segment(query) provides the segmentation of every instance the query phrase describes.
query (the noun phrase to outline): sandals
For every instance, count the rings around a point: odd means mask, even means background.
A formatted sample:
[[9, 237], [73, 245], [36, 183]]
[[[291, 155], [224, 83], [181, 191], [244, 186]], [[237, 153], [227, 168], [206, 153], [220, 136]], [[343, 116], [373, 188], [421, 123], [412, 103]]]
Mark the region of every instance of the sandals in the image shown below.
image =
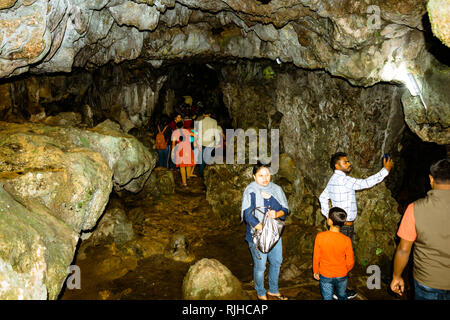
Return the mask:
[[280, 294], [278, 295], [274, 295], [267, 292], [266, 295], [267, 295], [267, 299], [270, 300], [288, 300], [288, 298]]

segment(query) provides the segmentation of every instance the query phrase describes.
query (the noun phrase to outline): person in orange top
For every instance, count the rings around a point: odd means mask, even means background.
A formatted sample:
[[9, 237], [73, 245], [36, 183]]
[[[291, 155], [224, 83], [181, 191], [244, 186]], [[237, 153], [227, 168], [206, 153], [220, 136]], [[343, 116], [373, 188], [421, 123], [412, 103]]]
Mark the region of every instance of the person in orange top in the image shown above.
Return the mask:
[[348, 300], [346, 292], [347, 284], [347, 275], [354, 265], [354, 257], [351, 239], [340, 232], [340, 227], [343, 226], [347, 218], [346, 212], [342, 209], [338, 207], [332, 207], [329, 212], [327, 223], [330, 228], [328, 231], [318, 233], [315, 239], [313, 258], [313, 268], [314, 278], [320, 281], [320, 288], [321, 294], [324, 300], [332, 300], [334, 291], [339, 300]]

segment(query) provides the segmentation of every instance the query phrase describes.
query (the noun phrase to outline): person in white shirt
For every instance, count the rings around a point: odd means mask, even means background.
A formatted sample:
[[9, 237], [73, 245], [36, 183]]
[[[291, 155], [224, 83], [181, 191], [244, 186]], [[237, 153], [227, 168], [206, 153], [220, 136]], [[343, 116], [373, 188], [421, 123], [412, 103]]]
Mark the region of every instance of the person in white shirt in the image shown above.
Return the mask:
[[196, 123], [196, 128], [198, 132], [198, 138], [197, 145], [200, 152], [200, 158], [199, 175], [202, 176], [205, 168], [206, 164], [213, 164], [213, 150], [219, 146], [220, 138], [220, 130], [219, 132], [217, 121], [210, 116], [212, 112], [209, 108], [205, 108], [203, 115], [203, 119], [197, 122]]
[[357, 216], [357, 208], [355, 191], [369, 188], [381, 182], [388, 175], [394, 164], [393, 160], [389, 157], [383, 159], [383, 163], [384, 167], [377, 173], [365, 179], [358, 179], [348, 176], [352, 168], [350, 161], [348, 159], [346, 154], [342, 152], [338, 152], [331, 157], [330, 166], [334, 172], [329, 181], [326, 187], [319, 198], [322, 214], [328, 219], [329, 205], [329, 201], [330, 199], [333, 207], [339, 207], [347, 212], [347, 220], [341, 231], [353, 240], [353, 223]]
[[[393, 160], [389, 157], [383, 159], [383, 168], [377, 173], [365, 179], [358, 179], [348, 176], [352, 168], [346, 154], [341, 151], [332, 155], [330, 162], [330, 166], [334, 173], [331, 177], [326, 187], [319, 198], [322, 213], [327, 219], [330, 207], [329, 200], [331, 200], [332, 206], [342, 208], [347, 214], [347, 220], [340, 229], [340, 232], [349, 237], [353, 244], [354, 222], [357, 216], [357, 208], [355, 191], [369, 188], [381, 182], [388, 175], [394, 164]], [[354, 290], [347, 290], [349, 300], [357, 295]]]

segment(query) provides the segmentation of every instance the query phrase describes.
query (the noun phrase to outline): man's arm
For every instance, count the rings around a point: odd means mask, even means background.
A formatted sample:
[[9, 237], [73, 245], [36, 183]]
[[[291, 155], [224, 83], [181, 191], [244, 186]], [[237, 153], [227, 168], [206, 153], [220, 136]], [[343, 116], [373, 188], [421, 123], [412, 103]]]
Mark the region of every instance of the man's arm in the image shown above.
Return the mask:
[[384, 180], [384, 178], [388, 175], [394, 164], [391, 158], [383, 159], [383, 168], [377, 173], [365, 179], [358, 179], [347, 176], [345, 176], [344, 184], [347, 188], [355, 190], [360, 190], [370, 188]]
[[377, 173], [365, 179], [358, 179], [348, 176], [343, 177], [344, 181], [343, 182], [344, 186], [348, 188], [349, 189], [356, 190], [360, 190], [370, 188], [379, 183], [390, 173], [387, 169], [383, 168]]
[[329, 208], [329, 201], [330, 197], [329, 195], [328, 186], [327, 186], [322, 193], [319, 198], [321, 209], [322, 214], [327, 218], [328, 218]]
[[394, 259], [394, 265], [393, 278], [390, 285], [391, 290], [397, 294], [402, 295], [404, 291], [404, 281], [402, 277], [401, 278], [402, 273], [408, 262], [412, 246], [415, 241], [410, 241], [403, 239], [401, 239], [396, 251]]

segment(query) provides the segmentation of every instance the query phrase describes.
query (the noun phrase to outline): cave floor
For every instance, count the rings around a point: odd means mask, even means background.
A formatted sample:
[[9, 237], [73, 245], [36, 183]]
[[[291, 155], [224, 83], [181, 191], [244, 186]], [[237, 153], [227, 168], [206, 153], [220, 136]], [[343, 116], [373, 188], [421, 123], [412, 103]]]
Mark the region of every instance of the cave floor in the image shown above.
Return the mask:
[[[164, 254], [154, 254], [142, 259], [130, 259], [131, 252], [117, 259], [124, 251], [118, 250], [112, 242], [86, 246], [88, 242], [82, 241], [73, 264], [79, 265], [81, 277], [80, 289], [64, 287], [59, 299], [67, 300], [182, 300], [182, 284], [189, 267], [202, 258], [213, 258], [218, 260], [228, 268], [242, 283], [244, 289], [252, 300], [257, 298], [253, 288], [252, 275], [252, 262], [248, 246], [244, 239], [246, 225], [226, 225], [215, 216], [206, 200], [206, 190], [201, 178], [195, 177], [190, 179], [188, 188], [181, 187], [181, 180], [178, 172], [174, 172], [176, 186], [174, 194], [157, 197], [147, 194], [127, 195], [120, 198], [127, 212], [133, 212], [132, 219], [134, 229], [139, 239], [144, 239], [148, 242], [164, 240], [167, 244], [175, 233], [183, 233], [189, 244], [189, 250], [196, 257], [189, 262], [176, 261]], [[306, 263], [307, 268], [301, 269], [301, 274], [289, 280], [279, 279], [280, 292], [292, 300], [320, 300], [319, 283], [312, 278], [311, 264]], [[357, 290], [358, 296], [354, 299], [367, 300], [387, 300], [398, 299], [388, 292], [386, 283], [382, 280], [381, 289], [368, 290], [366, 283], [368, 276], [363, 269], [356, 266], [349, 277], [349, 288]], [[304, 226], [297, 224], [294, 219], [285, 229], [284, 237]], [[102, 271], [103, 262], [109, 260], [108, 271]]]

